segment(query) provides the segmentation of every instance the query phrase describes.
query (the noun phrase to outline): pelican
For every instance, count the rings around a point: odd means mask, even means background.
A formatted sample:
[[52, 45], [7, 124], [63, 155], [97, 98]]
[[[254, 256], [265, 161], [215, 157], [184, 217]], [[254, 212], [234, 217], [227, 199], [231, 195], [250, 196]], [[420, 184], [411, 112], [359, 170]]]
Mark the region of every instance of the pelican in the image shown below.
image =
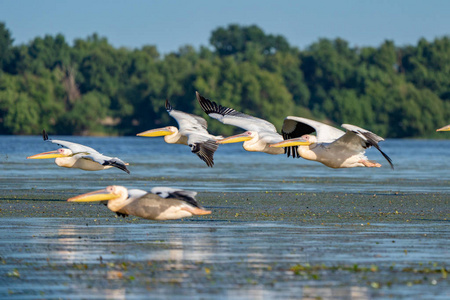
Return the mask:
[[[385, 140], [373, 133], [362, 128], [348, 124], [342, 124], [341, 126], [346, 129], [346, 132], [323, 123], [300, 117], [288, 116], [284, 121], [282, 131], [285, 141], [270, 146], [272, 147], [286, 147], [287, 156], [300, 157], [309, 160], [317, 161], [331, 168], [371, 167], [380, 167], [380, 164], [370, 160], [364, 155], [365, 149], [373, 146], [380, 151], [380, 152], [389, 163], [392, 169], [394, 169], [392, 161], [379, 147], [378, 142]], [[316, 132], [316, 136], [309, 134]]]
[[193, 153], [197, 154], [199, 158], [205, 162], [210, 167], [214, 166], [213, 156], [218, 147], [216, 141], [222, 138], [221, 136], [214, 136], [208, 133], [206, 120], [199, 116], [175, 110], [174, 110], [168, 100], [166, 100], [165, 107], [170, 116], [172, 116], [177, 122], [179, 126], [179, 129], [173, 126], [167, 126], [167, 127], [150, 130], [137, 134], [137, 136], [152, 137], [164, 136], [165, 142], [171, 144], [181, 144], [188, 145]]
[[270, 145], [283, 141], [283, 137], [277, 133], [276, 127], [271, 123], [265, 120], [242, 113], [230, 108], [222, 106], [202, 96], [197, 91], [196, 94], [197, 99], [205, 113], [224, 124], [234, 125], [243, 129], [247, 130], [246, 132], [219, 140], [217, 143], [221, 144], [243, 142], [243, 148], [247, 151], [258, 152], [262, 152], [270, 154], [283, 154], [284, 150], [281, 148], [271, 148]]
[[436, 130], [437, 131], [450, 131], [450, 125], [446, 125], [448, 126], [445, 126], [441, 128]]
[[107, 207], [112, 211], [123, 217], [130, 215], [152, 220], [170, 220], [188, 217], [195, 215], [206, 215], [211, 213], [211, 211], [206, 210], [198, 204], [195, 198], [196, 192], [164, 187], [155, 187], [149, 192], [138, 189], [127, 189], [126, 187], [113, 185], [101, 190], [87, 193], [70, 198], [66, 201], [73, 202], [82, 202], [107, 201]]
[[126, 166], [128, 164], [116, 157], [113, 158], [102, 154], [92, 148], [79, 144], [61, 140], [55, 140], [49, 139], [48, 135], [43, 129], [43, 140], [50, 142], [66, 148], [61, 148], [57, 150], [41, 153], [27, 157], [27, 159], [44, 159], [55, 158], [55, 162], [59, 167], [73, 168], [77, 168], [88, 171], [95, 171], [107, 169], [114, 167], [118, 168], [128, 173], [130, 173]]

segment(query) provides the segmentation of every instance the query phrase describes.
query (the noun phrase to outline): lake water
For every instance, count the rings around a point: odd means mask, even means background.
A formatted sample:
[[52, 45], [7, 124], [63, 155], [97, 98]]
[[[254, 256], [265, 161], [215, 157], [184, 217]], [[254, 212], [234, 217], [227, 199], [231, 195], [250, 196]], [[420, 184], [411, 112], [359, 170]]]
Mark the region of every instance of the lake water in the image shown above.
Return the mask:
[[130, 175], [115, 168], [98, 172], [88, 172], [76, 169], [67, 169], [56, 166], [53, 159], [37, 160], [27, 160], [26, 156], [58, 149], [57, 145], [43, 141], [41, 136], [0, 136], [0, 189], [34, 189], [59, 190], [72, 189], [81, 190], [101, 188], [107, 185], [114, 184], [143, 189], [148, 189], [154, 186], [170, 186], [191, 189], [199, 191], [225, 192], [246, 191], [337, 191], [370, 193], [375, 192], [450, 192], [450, 160], [448, 155], [450, 147], [450, 140], [390, 140], [380, 143], [381, 149], [391, 157], [395, 166], [395, 170], [390, 169], [389, 165], [377, 150], [372, 148], [366, 152], [368, 158], [381, 162], [382, 168], [331, 169], [319, 163], [300, 159], [288, 158], [284, 155], [273, 155], [244, 151], [241, 143], [220, 146], [214, 157], [215, 164], [214, 168], [208, 168], [187, 146], [166, 144], [162, 138], [51, 136], [51, 138], [71, 141], [89, 146], [108, 156], [116, 156], [129, 163]]
[[[388, 140], [380, 145], [396, 165], [394, 171], [376, 149], [369, 149], [366, 156], [383, 164], [381, 168], [330, 169], [316, 162], [244, 151], [241, 144], [221, 145], [215, 155], [215, 166], [211, 169], [184, 145], [168, 145], [160, 138], [51, 136], [51, 138], [71, 141], [90, 146], [107, 155], [116, 156], [130, 163], [130, 175], [116, 168], [95, 172], [57, 167], [53, 160], [26, 160], [27, 156], [57, 149], [57, 145], [42, 141], [41, 136], [0, 136], [0, 189], [3, 196], [0, 206], [0, 297], [4, 299], [269, 299], [339, 299], [450, 299], [450, 285], [447, 277], [450, 237], [448, 208], [450, 187], [449, 158], [450, 140]], [[203, 205], [214, 212], [210, 215], [179, 220], [159, 222], [130, 217], [118, 218], [103, 205], [95, 204], [68, 203], [64, 200], [73, 195], [99, 189], [112, 184], [149, 190], [153, 186], [172, 186], [198, 191]], [[47, 197], [47, 192], [57, 194], [57, 201], [42, 201], [53, 197]], [[41, 201], [11, 201], [16, 193], [20, 199]]]

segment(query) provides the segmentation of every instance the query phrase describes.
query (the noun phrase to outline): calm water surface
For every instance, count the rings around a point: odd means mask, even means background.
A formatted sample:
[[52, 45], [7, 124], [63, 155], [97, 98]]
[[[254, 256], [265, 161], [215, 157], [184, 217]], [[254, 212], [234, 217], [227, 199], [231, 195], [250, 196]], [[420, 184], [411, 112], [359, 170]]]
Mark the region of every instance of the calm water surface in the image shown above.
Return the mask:
[[[57, 145], [46, 142], [39, 136], [0, 136], [0, 189], [5, 195], [29, 192], [29, 200], [36, 200], [36, 190], [60, 193], [63, 201], [71, 193], [82, 193], [114, 184], [143, 189], [159, 186], [173, 186], [204, 192], [290, 191], [301, 192], [408, 193], [398, 196], [398, 203], [376, 206], [378, 202], [362, 202], [356, 198], [347, 209], [329, 199], [331, 215], [335, 215], [335, 221], [314, 222], [317, 212], [327, 215], [328, 208], [306, 207], [299, 200], [295, 206], [285, 203], [275, 204], [278, 209], [294, 209], [291, 219], [279, 218], [273, 221], [261, 221], [258, 216], [272, 213], [276, 196], [263, 205], [258, 197], [236, 204], [223, 201], [222, 194], [211, 200], [221, 204], [213, 207], [212, 219], [200, 218], [162, 222], [116, 218], [102, 205], [70, 205], [62, 201], [34, 202], [31, 209], [20, 208], [25, 201], [2, 201], [0, 224], [0, 298], [19, 299], [277, 299], [449, 299], [450, 291], [448, 281], [440, 272], [425, 274], [403, 270], [448, 267], [449, 247], [448, 218], [437, 218], [432, 211], [445, 209], [445, 205], [434, 207], [432, 196], [411, 194], [438, 192], [446, 195], [450, 192], [449, 159], [450, 140], [388, 140], [380, 145], [396, 165], [394, 171], [376, 149], [369, 149], [366, 156], [383, 164], [381, 168], [330, 169], [321, 164], [304, 160], [243, 151], [241, 144], [221, 145], [215, 155], [215, 168], [209, 168], [186, 146], [165, 144], [161, 138], [51, 136], [90, 146], [107, 155], [116, 156], [130, 163], [130, 175], [116, 168], [95, 172], [57, 167], [52, 160], [26, 160], [27, 156], [57, 149]], [[299, 264], [317, 266], [377, 266], [378, 272], [334, 271], [327, 269], [297, 275], [289, 269]], [[427, 197], [426, 218], [422, 217], [422, 199]], [[390, 221], [398, 210], [405, 222]], [[49, 214], [53, 211], [66, 217], [41, 217], [41, 213]], [[24, 212], [19, 218], [10, 217], [10, 210]], [[241, 219], [237, 215], [254, 216]], [[356, 214], [348, 218], [348, 212]], [[339, 214], [347, 216], [343, 221]], [[84, 217], [78, 213], [84, 210]]]
[[40, 160], [27, 160], [26, 156], [57, 149], [57, 145], [43, 141], [41, 136], [0, 136], [0, 143], [0, 189], [51, 189], [56, 190], [101, 188], [107, 185], [116, 184], [145, 189], [155, 186], [165, 185], [204, 191], [297, 191], [400, 192], [450, 192], [450, 161], [448, 157], [450, 146], [450, 140], [388, 140], [381, 143], [382, 150], [392, 158], [396, 170], [391, 170], [388, 164], [376, 149], [370, 148], [366, 153], [369, 158], [380, 162], [383, 166], [379, 168], [330, 169], [319, 163], [298, 159], [288, 158], [283, 155], [272, 155], [244, 151], [241, 144], [221, 145], [215, 155], [215, 168], [208, 168], [187, 146], [166, 144], [162, 138], [51, 136], [51, 138], [71, 141], [90, 146], [109, 156], [116, 156], [129, 163], [131, 176], [115, 168], [98, 172], [90, 172], [74, 169], [67, 169], [56, 166], [52, 159]]

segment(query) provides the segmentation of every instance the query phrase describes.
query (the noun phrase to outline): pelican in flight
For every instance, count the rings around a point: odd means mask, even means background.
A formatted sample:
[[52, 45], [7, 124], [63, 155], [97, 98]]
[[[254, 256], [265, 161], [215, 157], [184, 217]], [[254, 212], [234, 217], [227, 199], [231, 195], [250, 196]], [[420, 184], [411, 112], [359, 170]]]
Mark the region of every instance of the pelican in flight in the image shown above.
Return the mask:
[[[289, 116], [285, 118], [282, 129], [283, 136], [285, 140], [279, 143], [271, 145], [271, 147], [286, 147], [287, 156], [300, 157], [308, 160], [317, 161], [329, 167], [334, 168], [369, 167], [380, 167], [380, 164], [370, 160], [364, 155], [365, 149], [374, 146], [384, 157], [389, 163], [392, 169], [394, 168], [392, 161], [379, 147], [378, 142], [383, 141], [384, 139], [369, 131], [353, 125], [347, 124], [342, 125], [346, 132], [323, 123], [300, 117]], [[316, 132], [316, 136], [310, 134]]]
[[446, 125], [448, 126], [445, 126], [441, 128], [436, 130], [437, 131], [450, 131], [450, 125]]
[[165, 107], [170, 116], [176, 120], [179, 126], [179, 129], [173, 126], [167, 126], [167, 127], [150, 130], [137, 134], [137, 136], [152, 137], [164, 136], [165, 142], [171, 144], [181, 144], [188, 145], [193, 153], [197, 154], [199, 158], [205, 162], [210, 167], [214, 166], [213, 156], [218, 147], [216, 141], [222, 138], [221, 136], [212, 136], [207, 130], [207, 122], [202, 117], [176, 110], [175, 111], [167, 99], [164, 106]]
[[69, 202], [82, 202], [107, 201], [107, 206], [111, 211], [115, 212], [120, 216], [126, 216], [131, 215], [152, 220], [170, 220], [188, 217], [195, 215], [206, 215], [211, 213], [211, 211], [206, 210], [195, 200], [196, 192], [164, 187], [155, 187], [149, 192], [138, 189], [128, 189], [122, 186], [109, 186], [105, 189], [76, 196], [68, 199]]
[[258, 152], [262, 152], [270, 154], [283, 154], [284, 150], [281, 148], [271, 148], [270, 145], [283, 141], [283, 137], [277, 133], [276, 127], [271, 123], [265, 120], [242, 113], [230, 108], [222, 106], [202, 96], [197, 91], [196, 93], [197, 99], [205, 113], [224, 124], [232, 125], [247, 130], [246, 132], [219, 140], [217, 143], [221, 144], [243, 142], [243, 148], [247, 151]]
[[50, 142], [66, 148], [61, 148], [57, 150], [41, 153], [27, 157], [27, 159], [44, 159], [55, 158], [55, 162], [59, 167], [73, 168], [77, 168], [88, 171], [95, 171], [107, 169], [115, 167], [128, 173], [130, 173], [126, 166], [128, 164], [116, 157], [105, 156], [94, 149], [80, 144], [61, 140], [55, 140], [49, 139], [47, 133], [43, 130], [43, 140]]

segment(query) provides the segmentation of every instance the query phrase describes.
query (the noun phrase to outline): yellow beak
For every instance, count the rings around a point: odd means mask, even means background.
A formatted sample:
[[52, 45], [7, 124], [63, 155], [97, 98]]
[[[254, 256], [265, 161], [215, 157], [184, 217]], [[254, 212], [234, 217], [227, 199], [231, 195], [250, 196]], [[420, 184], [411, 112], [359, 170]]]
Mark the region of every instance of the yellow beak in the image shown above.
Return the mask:
[[173, 134], [173, 132], [166, 128], [159, 128], [157, 129], [149, 130], [144, 132], [138, 133], [137, 136], [152, 137], [166, 136], [167, 135]]
[[68, 155], [61, 154], [57, 150], [53, 151], [45, 152], [34, 155], [27, 157], [27, 159], [46, 159], [62, 157], [66, 157]]
[[437, 131], [450, 131], [450, 125], [446, 125], [448, 126], [445, 126], [441, 128], [436, 130]]
[[281, 147], [300, 146], [307, 146], [311, 145], [311, 143], [301, 138], [293, 138], [295, 139], [291, 139], [280, 142], [278, 143], [272, 144], [268, 147]]
[[76, 196], [68, 199], [67, 201], [72, 202], [89, 202], [100, 201], [111, 200], [116, 198], [119, 196], [107, 191], [106, 189], [102, 189], [102, 190], [95, 191]]
[[246, 133], [241, 133], [243, 134], [240, 134], [232, 136], [216, 141], [216, 143], [220, 144], [235, 143], [240, 142], [244, 142], [252, 139], [253, 138]]

